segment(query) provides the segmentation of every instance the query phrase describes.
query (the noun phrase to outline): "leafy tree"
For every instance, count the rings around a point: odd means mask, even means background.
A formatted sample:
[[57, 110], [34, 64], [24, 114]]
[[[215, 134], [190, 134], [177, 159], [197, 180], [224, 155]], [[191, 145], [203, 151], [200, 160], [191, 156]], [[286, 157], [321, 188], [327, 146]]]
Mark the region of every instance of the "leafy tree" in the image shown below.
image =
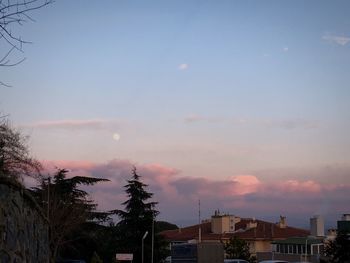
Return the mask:
[[59, 169], [53, 178], [53, 182], [49, 179], [43, 180], [40, 186], [32, 189], [32, 193], [38, 202], [46, 212], [49, 222], [49, 235], [51, 255], [51, 261], [55, 262], [61, 251], [67, 252], [71, 246], [75, 242], [87, 239], [87, 233], [83, 229], [87, 224], [94, 225], [103, 222], [108, 219], [108, 213], [100, 212], [96, 211], [96, 205], [93, 200], [89, 199], [89, 194], [85, 191], [78, 188], [82, 185], [93, 185], [102, 181], [109, 181], [106, 179], [77, 176], [70, 178], [66, 178], [67, 170], [63, 169]]
[[337, 234], [337, 236], [335, 240], [330, 242], [325, 248], [325, 254], [328, 259], [326, 262], [333, 263], [350, 263], [350, 233], [346, 231], [342, 231]]
[[30, 156], [27, 144], [27, 137], [23, 136], [20, 132], [11, 127], [6, 119], [0, 119], [0, 175], [10, 177], [18, 181], [22, 175], [25, 175], [35, 177], [39, 177], [41, 168], [41, 164], [36, 160]]
[[229, 258], [243, 259], [248, 261], [252, 258], [251, 257], [249, 250], [249, 247], [248, 243], [243, 240], [238, 238], [235, 235], [235, 237], [228, 239], [230, 240], [226, 243], [224, 243], [224, 249], [227, 256]]
[[[117, 244], [118, 253], [132, 253], [134, 257], [133, 262], [138, 263], [142, 262], [142, 238], [147, 230], [148, 234], [144, 241], [144, 262], [151, 262], [152, 252], [152, 225], [156, 217], [160, 213], [155, 208], [157, 202], [149, 202], [148, 200], [152, 198], [153, 193], [148, 192], [144, 189], [148, 186], [140, 180], [140, 176], [136, 173], [136, 167], [132, 171], [132, 177], [124, 187], [128, 197], [128, 200], [121, 204], [125, 206], [125, 211], [119, 210], [113, 211], [119, 216], [120, 220], [116, 226], [118, 234], [118, 246]], [[154, 235], [154, 262], [160, 262], [165, 256], [165, 242], [160, 235]]]

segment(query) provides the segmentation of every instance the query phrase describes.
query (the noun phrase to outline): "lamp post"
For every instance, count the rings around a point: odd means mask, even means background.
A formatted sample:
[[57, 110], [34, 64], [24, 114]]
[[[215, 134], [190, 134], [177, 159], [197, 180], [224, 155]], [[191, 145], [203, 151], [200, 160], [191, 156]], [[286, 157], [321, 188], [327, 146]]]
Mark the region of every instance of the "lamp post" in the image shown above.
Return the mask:
[[151, 263], [153, 263], [154, 257], [154, 221], [155, 221], [154, 219], [155, 215], [154, 217], [154, 212], [153, 210], [152, 217], [152, 242], [151, 247], [152, 245], [151, 252]]
[[148, 231], [146, 231], [142, 238], [142, 263], [144, 263], [144, 240], [147, 236], [148, 235]]

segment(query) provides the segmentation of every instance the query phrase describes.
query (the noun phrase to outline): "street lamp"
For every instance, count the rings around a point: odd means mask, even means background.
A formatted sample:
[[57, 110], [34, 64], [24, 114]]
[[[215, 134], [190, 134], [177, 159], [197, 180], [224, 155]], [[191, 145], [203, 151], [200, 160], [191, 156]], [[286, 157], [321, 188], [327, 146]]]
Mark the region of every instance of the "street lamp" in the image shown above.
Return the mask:
[[144, 240], [147, 236], [148, 235], [148, 231], [146, 231], [142, 238], [142, 263], [144, 263]]
[[152, 251], [151, 258], [151, 263], [153, 263], [154, 255], [154, 220], [155, 222], [154, 218], [155, 220], [154, 210], [152, 213], [152, 242], [151, 247], [152, 245], [152, 249], [151, 253]]

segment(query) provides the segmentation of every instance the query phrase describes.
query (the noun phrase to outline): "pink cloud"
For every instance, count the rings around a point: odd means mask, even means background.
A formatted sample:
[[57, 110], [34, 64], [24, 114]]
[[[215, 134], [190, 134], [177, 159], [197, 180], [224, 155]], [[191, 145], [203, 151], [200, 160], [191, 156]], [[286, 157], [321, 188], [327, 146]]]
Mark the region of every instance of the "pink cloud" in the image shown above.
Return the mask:
[[291, 192], [315, 192], [313, 193], [319, 192], [322, 190], [322, 186], [319, 184], [311, 180], [305, 181], [289, 180], [285, 182], [282, 182], [280, 185], [284, 191]]
[[197, 217], [197, 203], [200, 198], [204, 211], [202, 216], [210, 216], [215, 209], [224, 209], [228, 212], [244, 216], [260, 217], [275, 214], [288, 214], [298, 217], [303, 217], [307, 221], [309, 216], [316, 214], [334, 214], [344, 212], [348, 206], [350, 199], [348, 192], [350, 192], [350, 184], [323, 184], [313, 179], [279, 179], [265, 181], [260, 177], [252, 174], [246, 175], [237, 175], [230, 177], [226, 180], [183, 176], [179, 170], [159, 164], [135, 164], [128, 160], [115, 159], [105, 163], [96, 163], [81, 161], [44, 161], [45, 166], [65, 168], [71, 171], [71, 176], [80, 175], [97, 177], [109, 179], [110, 182], [102, 183], [86, 189], [99, 204], [99, 208], [103, 210], [122, 209], [121, 203], [125, 201], [127, 197], [123, 187], [130, 178], [132, 168], [134, 164], [144, 183], [148, 184], [148, 190], [154, 194], [153, 200], [159, 202], [157, 207], [161, 214], [161, 218], [174, 222], [184, 219]]
[[87, 129], [91, 129], [96, 130], [112, 128], [117, 128], [119, 127], [121, 122], [116, 120], [94, 119], [87, 119], [83, 120], [79, 119], [68, 119], [64, 120], [42, 121], [41, 121], [21, 126], [26, 128], [30, 128], [53, 129], [63, 129], [68, 130]]
[[74, 170], [87, 170], [92, 168], [96, 166], [96, 164], [92, 162], [86, 161], [81, 161], [61, 160], [53, 161], [51, 160], [43, 160], [41, 162], [45, 168], [49, 169], [56, 168], [62, 168], [69, 167], [69, 169]]
[[144, 169], [146, 174], [151, 174], [151, 180], [150, 184], [153, 183], [159, 187], [159, 190], [163, 192], [166, 196], [169, 200], [169, 198], [175, 200], [179, 198], [181, 198], [180, 197], [176, 188], [172, 185], [171, 184], [172, 179], [180, 172], [176, 169], [166, 167], [159, 164], [148, 164], [141, 168], [142, 170]]
[[248, 194], [251, 193], [258, 191], [258, 188], [261, 187], [262, 183], [260, 181], [256, 176], [250, 175], [240, 175], [232, 177], [232, 181], [236, 183], [237, 185], [233, 194], [242, 195]]
[[158, 174], [169, 175], [169, 176], [176, 175], [179, 171], [179, 170], [172, 168], [166, 167], [159, 164], [154, 164], [154, 163], [152, 164], [148, 164], [144, 165], [144, 168], [154, 173]]

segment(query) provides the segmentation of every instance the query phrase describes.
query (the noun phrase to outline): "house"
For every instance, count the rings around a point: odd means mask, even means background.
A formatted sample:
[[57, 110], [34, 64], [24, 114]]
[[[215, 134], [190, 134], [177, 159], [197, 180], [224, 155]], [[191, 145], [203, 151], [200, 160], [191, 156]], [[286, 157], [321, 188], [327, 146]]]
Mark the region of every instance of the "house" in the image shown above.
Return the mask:
[[251, 254], [256, 256], [258, 252], [272, 252], [272, 242], [275, 241], [293, 237], [307, 237], [310, 233], [308, 230], [287, 226], [286, 218], [281, 216], [279, 223], [273, 223], [254, 219], [256, 218], [239, 218], [241, 217], [225, 214], [220, 214], [217, 210], [210, 220], [204, 221], [200, 224], [174, 230], [170, 230], [162, 232], [161, 235], [172, 244], [184, 242], [223, 242], [227, 241], [231, 238], [236, 237], [244, 240], [249, 244], [250, 252]]
[[316, 263], [320, 262], [321, 255], [323, 255], [324, 247], [323, 238], [319, 238], [311, 236], [307, 237], [295, 237], [289, 238], [282, 240], [276, 240], [272, 242], [272, 252], [258, 253], [258, 258], [262, 260], [267, 259], [282, 260], [292, 262], [298, 262], [296, 261], [305, 262], [309, 262]]

